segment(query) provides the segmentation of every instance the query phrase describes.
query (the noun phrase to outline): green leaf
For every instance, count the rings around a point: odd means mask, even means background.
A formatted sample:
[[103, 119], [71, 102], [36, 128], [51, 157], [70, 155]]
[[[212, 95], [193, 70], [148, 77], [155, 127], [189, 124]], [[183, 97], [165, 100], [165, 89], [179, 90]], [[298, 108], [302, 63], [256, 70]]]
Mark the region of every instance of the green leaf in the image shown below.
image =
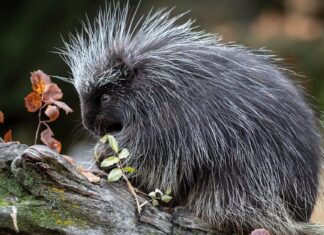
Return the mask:
[[128, 149], [124, 148], [123, 148], [118, 155], [118, 156], [120, 159], [124, 159], [128, 157], [129, 156], [129, 152]]
[[172, 196], [164, 195], [162, 195], [161, 198], [162, 201], [166, 203], [170, 202], [173, 198]]
[[118, 147], [118, 143], [114, 136], [110, 135], [108, 135], [108, 138], [107, 136], [109, 143], [109, 144], [112, 150], [116, 153], [118, 153], [119, 149]]
[[94, 151], [94, 155], [96, 162], [99, 162], [100, 155], [99, 155], [97, 151], [98, 151], [99, 144], [97, 143], [95, 146]]
[[152, 200], [152, 204], [154, 207], [159, 205], [159, 204], [158, 200], [154, 199]]
[[111, 156], [113, 157], [109, 157], [105, 159], [101, 162], [101, 167], [108, 167], [113, 165], [119, 162], [121, 160], [117, 157]]
[[161, 190], [157, 189], [155, 189], [155, 193], [158, 194], [160, 194], [162, 197], [163, 193]]
[[95, 161], [98, 162], [99, 162], [99, 153], [98, 155], [96, 151], [94, 154], [95, 158]]
[[113, 169], [109, 174], [108, 177], [108, 182], [114, 182], [119, 180], [122, 176], [122, 170], [118, 168]]
[[155, 197], [156, 199], [156, 193], [155, 192], [151, 192], [147, 195], [150, 197], [154, 199]]
[[170, 195], [172, 191], [171, 187], [168, 187], [165, 192], [166, 195]]
[[102, 137], [101, 137], [99, 141], [104, 144], [107, 143], [108, 139], [108, 136], [110, 135], [107, 134], [105, 135]]
[[131, 167], [124, 167], [121, 169], [125, 172], [130, 173], [130, 174], [135, 172], [135, 168]]

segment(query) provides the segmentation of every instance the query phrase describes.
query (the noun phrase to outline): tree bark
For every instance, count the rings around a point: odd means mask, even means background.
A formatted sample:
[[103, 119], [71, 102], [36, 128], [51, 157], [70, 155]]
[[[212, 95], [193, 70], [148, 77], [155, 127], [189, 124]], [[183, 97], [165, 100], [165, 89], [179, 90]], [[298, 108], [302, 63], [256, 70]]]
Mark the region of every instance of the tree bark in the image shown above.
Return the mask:
[[[210, 229], [206, 224], [183, 209], [176, 208], [169, 213], [150, 205], [145, 205], [141, 213], [137, 214], [134, 199], [123, 182], [115, 183], [109, 183], [105, 180], [101, 180], [100, 184], [93, 184], [77, 171], [75, 167], [62, 156], [44, 146], [38, 145], [30, 147], [17, 143], [0, 144], [0, 234], [14, 234], [18, 231], [22, 234], [101, 234], [182, 234], [225, 234]], [[144, 198], [140, 197], [140, 201], [145, 202]]]

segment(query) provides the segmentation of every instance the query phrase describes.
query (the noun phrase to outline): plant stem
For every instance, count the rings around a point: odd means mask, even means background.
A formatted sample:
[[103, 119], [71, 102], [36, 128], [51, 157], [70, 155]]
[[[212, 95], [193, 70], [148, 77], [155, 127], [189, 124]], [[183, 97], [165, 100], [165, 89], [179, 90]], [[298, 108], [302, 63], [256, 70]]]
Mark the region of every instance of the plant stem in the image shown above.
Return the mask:
[[138, 196], [136, 192], [135, 193], [135, 189], [132, 185], [128, 178], [125, 174], [121, 169], [122, 168], [120, 163], [118, 163], [118, 168], [122, 171], [122, 175], [127, 184], [128, 188], [133, 195], [135, 199], [138, 213], [140, 214], [141, 213], [141, 209], [145, 204], [140, 205], [138, 198]]
[[44, 107], [40, 107], [38, 114], [38, 124], [35, 137], [34, 145], [38, 144], [37, 143], [38, 135], [39, 135], [40, 127], [42, 123], [41, 119], [42, 109]]
[[143, 192], [136, 188], [134, 188], [136, 193], [141, 194], [144, 196], [148, 197], [148, 194]]
[[46, 127], [50, 129], [49, 124], [48, 126], [47, 121], [41, 121], [41, 124], [45, 125]]
[[143, 202], [140, 206], [140, 208], [141, 208], [147, 204], [151, 202], [151, 200], [149, 201], [147, 200]]

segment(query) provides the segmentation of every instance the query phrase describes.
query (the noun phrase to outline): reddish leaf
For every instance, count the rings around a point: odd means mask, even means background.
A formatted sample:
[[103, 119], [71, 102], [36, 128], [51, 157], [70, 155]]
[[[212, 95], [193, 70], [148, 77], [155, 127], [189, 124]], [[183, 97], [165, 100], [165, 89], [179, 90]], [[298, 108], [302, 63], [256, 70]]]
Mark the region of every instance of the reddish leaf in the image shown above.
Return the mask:
[[52, 139], [52, 140], [49, 146], [49, 147], [59, 153], [60, 153], [62, 149], [62, 145], [61, 142], [53, 138]]
[[54, 120], [58, 119], [60, 112], [58, 107], [53, 105], [48, 105], [45, 111], [45, 113], [50, 119], [50, 121], [56, 121]]
[[63, 95], [62, 91], [61, 90], [58, 86], [57, 84], [53, 83], [48, 83], [50, 84], [46, 84], [45, 89], [43, 96], [43, 101], [48, 104], [52, 104], [54, 100], [55, 101], [62, 99]]
[[85, 176], [88, 180], [89, 182], [94, 183], [99, 183], [100, 181], [100, 177], [97, 176], [90, 172], [82, 172], [83, 176]]
[[45, 130], [41, 132], [41, 140], [45, 145], [49, 145], [47, 144], [51, 141], [50, 140], [54, 135], [54, 134], [50, 128], [49, 128], [45, 129]]
[[41, 95], [35, 92], [31, 92], [24, 98], [25, 102], [25, 105], [29, 113], [30, 112], [36, 112], [42, 105]]
[[50, 77], [42, 71], [41, 70], [37, 70], [37, 71], [31, 73], [31, 78], [32, 87], [33, 91], [37, 93], [38, 94], [43, 94], [43, 93], [45, 89], [45, 85], [51, 82]]
[[84, 167], [79, 167], [78, 170], [84, 177], [86, 177], [89, 182], [94, 183], [99, 183], [100, 181], [100, 177], [99, 177], [95, 175], [92, 172], [86, 171], [82, 168]]
[[4, 123], [4, 116], [3, 112], [0, 111], [0, 123]]
[[81, 172], [80, 173], [86, 170], [84, 169], [83, 165], [80, 165], [76, 167], [77, 171]]
[[52, 149], [58, 152], [59, 154], [61, 151], [61, 147], [62, 147], [60, 142], [54, 138], [53, 139], [54, 134], [50, 128], [48, 128], [43, 131], [42, 130], [41, 137], [41, 141], [46, 145]]
[[12, 129], [8, 130], [5, 134], [3, 138], [4, 142], [7, 143], [12, 141], [12, 131], [11, 130]]
[[63, 109], [66, 113], [67, 114], [71, 112], [73, 112], [73, 111], [66, 103], [59, 101], [54, 101], [52, 102], [60, 108]]

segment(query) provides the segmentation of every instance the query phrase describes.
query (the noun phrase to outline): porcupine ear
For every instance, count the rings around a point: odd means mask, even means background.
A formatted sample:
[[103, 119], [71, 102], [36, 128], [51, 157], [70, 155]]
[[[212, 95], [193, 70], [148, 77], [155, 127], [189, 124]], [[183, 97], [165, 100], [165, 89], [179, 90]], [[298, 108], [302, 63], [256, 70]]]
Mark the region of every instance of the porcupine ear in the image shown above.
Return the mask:
[[129, 79], [133, 78], [134, 74], [134, 72], [132, 68], [124, 62], [123, 61], [120, 65], [120, 71], [122, 78]]
[[113, 69], [114, 70], [119, 74], [120, 74], [120, 79], [126, 80], [131, 79], [132, 79], [137, 75], [138, 71], [136, 67], [133, 67], [128, 63], [124, 60], [122, 59], [117, 59], [118, 62]]

